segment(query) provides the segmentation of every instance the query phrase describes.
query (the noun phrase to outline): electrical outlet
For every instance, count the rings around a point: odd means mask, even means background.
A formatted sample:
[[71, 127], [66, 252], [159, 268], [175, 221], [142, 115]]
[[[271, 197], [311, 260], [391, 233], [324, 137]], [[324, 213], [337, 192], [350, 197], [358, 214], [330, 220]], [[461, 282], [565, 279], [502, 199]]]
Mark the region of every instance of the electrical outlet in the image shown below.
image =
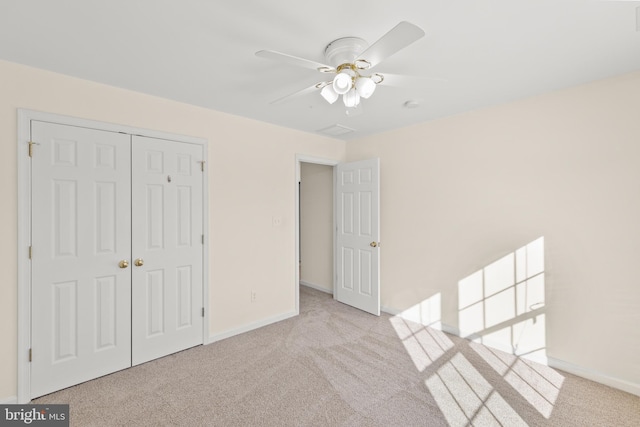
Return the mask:
[[252, 289], [251, 294], [251, 302], [255, 302], [256, 301], [256, 297], [257, 297], [256, 291], [253, 291]]
[[277, 227], [281, 225], [282, 223], [282, 217], [278, 216], [274, 216], [273, 218], [272, 216], [272, 225], [275, 227]]

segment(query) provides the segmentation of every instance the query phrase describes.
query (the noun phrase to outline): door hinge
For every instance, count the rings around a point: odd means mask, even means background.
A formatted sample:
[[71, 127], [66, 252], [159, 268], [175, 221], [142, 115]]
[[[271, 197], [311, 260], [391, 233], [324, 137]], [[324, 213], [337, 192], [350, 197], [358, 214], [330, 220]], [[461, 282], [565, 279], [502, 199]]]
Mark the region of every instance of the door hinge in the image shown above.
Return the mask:
[[202, 234], [201, 237], [201, 243], [203, 246], [205, 241], [204, 240], [204, 234]]
[[205, 317], [205, 309], [203, 306], [202, 311], [202, 317]]
[[28, 143], [28, 153], [29, 157], [32, 157], [33, 155], [33, 146], [35, 145], [39, 145], [41, 144], [36, 142], [30, 141]]
[[29, 362], [32, 362], [32, 350], [30, 347], [29, 352], [29, 356], [28, 354]]
[[32, 257], [32, 246], [29, 246], [28, 253], [29, 258], [31, 261]]
[[204, 173], [205, 161], [201, 161], [199, 162], [201, 165], [201, 171], [203, 171]]

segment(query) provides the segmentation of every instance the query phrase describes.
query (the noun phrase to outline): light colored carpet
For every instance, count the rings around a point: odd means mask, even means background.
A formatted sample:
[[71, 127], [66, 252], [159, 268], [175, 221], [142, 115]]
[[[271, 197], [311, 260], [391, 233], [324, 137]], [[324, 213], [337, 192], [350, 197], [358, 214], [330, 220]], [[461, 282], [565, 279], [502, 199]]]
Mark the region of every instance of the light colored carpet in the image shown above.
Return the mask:
[[206, 346], [200, 346], [39, 398], [32, 403], [70, 403], [72, 426], [132, 426], [151, 425], [210, 426], [443, 426], [487, 425], [519, 426], [640, 426], [640, 398], [578, 377], [508, 355], [435, 330], [383, 314], [379, 318], [333, 301], [332, 296], [301, 286], [300, 316]]

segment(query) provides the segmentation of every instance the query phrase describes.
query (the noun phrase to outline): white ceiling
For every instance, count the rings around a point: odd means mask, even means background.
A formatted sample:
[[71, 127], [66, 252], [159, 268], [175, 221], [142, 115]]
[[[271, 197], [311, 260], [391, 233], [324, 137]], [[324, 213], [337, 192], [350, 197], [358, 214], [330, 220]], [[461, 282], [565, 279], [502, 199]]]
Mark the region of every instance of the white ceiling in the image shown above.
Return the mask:
[[[299, 0], [55, 0], [0, 0], [0, 59], [15, 62], [313, 133], [336, 124], [356, 130], [340, 138], [357, 138], [421, 122], [543, 93], [640, 69], [640, 34], [636, 16], [640, 1], [553, 0], [397, 0], [393, 1], [327, 0], [312, 3]], [[326, 44], [340, 37], [355, 36], [372, 43], [404, 19], [425, 30], [426, 36], [378, 65], [374, 71], [440, 78], [427, 88], [399, 88], [380, 85], [372, 97], [362, 102], [363, 113], [350, 118], [339, 101], [330, 106], [316, 92], [279, 106], [268, 103], [327, 78], [318, 72], [256, 57], [256, 50], [271, 49], [323, 63]], [[419, 101], [419, 109], [402, 108], [407, 100]]]

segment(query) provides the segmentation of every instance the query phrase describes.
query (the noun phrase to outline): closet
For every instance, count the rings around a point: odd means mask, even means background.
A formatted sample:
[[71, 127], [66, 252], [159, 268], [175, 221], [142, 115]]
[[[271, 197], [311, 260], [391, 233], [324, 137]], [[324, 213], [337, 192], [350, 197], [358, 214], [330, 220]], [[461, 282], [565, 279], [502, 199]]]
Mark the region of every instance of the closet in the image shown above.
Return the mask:
[[31, 240], [30, 244], [31, 272], [31, 333], [30, 394], [32, 398], [203, 343], [203, 254], [204, 146], [198, 144], [31, 119], [30, 165], [31, 179]]

